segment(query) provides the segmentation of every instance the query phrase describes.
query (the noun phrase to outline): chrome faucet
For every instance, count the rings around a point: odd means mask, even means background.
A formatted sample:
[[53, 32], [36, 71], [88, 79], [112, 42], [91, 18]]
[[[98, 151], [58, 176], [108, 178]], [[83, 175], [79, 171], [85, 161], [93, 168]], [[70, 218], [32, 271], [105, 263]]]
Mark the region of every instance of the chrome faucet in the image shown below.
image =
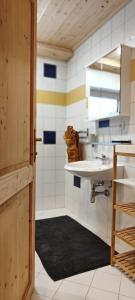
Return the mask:
[[104, 165], [105, 164], [106, 164], [108, 160], [107, 156], [103, 154], [100, 156], [96, 156], [96, 159], [100, 159]]

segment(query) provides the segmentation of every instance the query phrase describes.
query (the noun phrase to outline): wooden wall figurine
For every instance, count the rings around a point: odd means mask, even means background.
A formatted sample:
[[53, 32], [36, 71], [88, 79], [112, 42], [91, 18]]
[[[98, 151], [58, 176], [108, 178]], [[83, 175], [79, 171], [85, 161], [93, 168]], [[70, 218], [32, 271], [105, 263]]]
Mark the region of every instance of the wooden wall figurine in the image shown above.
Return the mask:
[[65, 140], [67, 146], [68, 162], [74, 162], [80, 160], [81, 160], [80, 146], [79, 141], [79, 136], [78, 132], [73, 129], [73, 126], [68, 126], [64, 136], [64, 140]]

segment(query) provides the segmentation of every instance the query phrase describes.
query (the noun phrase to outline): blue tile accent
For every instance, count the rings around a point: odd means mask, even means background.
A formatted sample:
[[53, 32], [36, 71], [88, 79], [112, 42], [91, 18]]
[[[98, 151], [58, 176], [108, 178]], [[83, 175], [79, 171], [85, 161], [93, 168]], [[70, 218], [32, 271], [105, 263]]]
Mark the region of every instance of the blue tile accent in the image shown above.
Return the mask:
[[43, 144], [56, 144], [56, 132], [54, 131], [43, 131]]
[[99, 120], [99, 122], [98, 127], [101, 128], [109, 127], [110, 125], [110, 120], [108, 119], [104, 120]]
[[77, 176], [74, 176], [74, 186], [80, 188], [81, 186], [81, 178]]
[[45, 63], [44, 66], [44, 71], [43, 75], [44, 73], [44, 77], [52, 78], [56, 78], [56, 65], [49, 64]]

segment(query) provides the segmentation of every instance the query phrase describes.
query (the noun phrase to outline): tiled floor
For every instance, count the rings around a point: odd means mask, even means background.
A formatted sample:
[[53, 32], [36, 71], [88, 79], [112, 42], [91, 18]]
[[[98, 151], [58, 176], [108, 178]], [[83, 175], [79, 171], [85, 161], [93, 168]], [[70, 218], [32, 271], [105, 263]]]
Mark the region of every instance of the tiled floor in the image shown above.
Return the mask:
[[[35, 282], [35, 291], [33, 295], [31, 300], [47, 300], [51, 299], [56, 300], [131, 300], [135, 299], [135, 284], [125, 276], [118, 270], [110, 266], [105, 267], [92, 271], [87, 272], [74, 276], [70, 277], [66, 279], [55, 282], [50, 278], [44, 269], [36, 253], [36, 259]], [[58, 215], [62, 215], [60, 211], [58, 211]], [[49, 217], [51, 216], [49, 212]], [[46, 215], [43, 217], [47, 217]]]

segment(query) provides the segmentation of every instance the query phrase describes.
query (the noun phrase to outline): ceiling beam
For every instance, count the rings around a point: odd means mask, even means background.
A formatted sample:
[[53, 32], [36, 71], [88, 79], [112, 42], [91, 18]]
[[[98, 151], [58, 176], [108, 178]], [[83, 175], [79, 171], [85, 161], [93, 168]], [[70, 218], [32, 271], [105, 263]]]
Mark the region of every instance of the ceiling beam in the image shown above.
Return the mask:
[[47, 44], [48, 43], [37, 42], [37, 56], [42, 57], [54, 59], [60, 60], [67, 61], [72, 57], [73, 53], [73, 51], [71, 49], [59, 47]]

